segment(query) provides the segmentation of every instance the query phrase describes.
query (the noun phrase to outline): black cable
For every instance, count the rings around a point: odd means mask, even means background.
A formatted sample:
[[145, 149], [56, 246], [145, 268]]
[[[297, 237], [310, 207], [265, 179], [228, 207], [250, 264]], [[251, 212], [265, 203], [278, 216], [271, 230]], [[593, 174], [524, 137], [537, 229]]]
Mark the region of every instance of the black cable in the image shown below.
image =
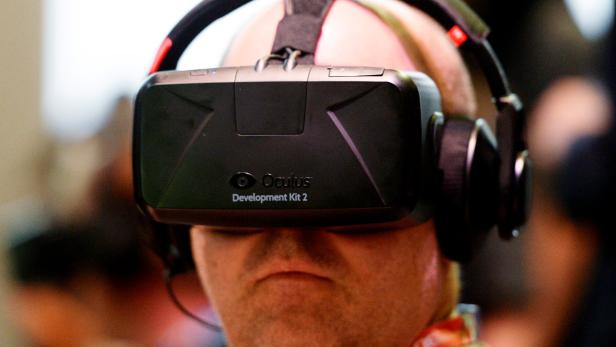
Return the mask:
[[215, 332], [222, 332], [222, 328], [199, 317], [188, 310], [179, 300], [175, 294], [172, 283], [175, 274], [169, 270], [164, 270], [164, 279], [166, 288], [169, 295], [171, 299], [178, 309], [187, 316], [194, 320], [206, 328], [211, 330]]

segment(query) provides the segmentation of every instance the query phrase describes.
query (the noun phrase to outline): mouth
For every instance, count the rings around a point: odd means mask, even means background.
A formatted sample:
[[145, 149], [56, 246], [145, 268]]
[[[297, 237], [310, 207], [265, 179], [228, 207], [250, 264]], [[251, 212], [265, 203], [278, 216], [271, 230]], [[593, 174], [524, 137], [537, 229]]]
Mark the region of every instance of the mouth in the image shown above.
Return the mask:
[[329, 278], [314, 274], [305, 272], [297, 271], [285, 271], [281, 272], [277, 272], [270, 274], [259, 280], [257, 282], [261, 282], [270, 280], [283, 281], [296, 281], [300, 282], [307, 281], [331, 281]]
[[295, 308], [314, 305], [315, 301], [319, 302], [323, 301], [323, 298], [328, 297], [332, 294], [336, 287], [333, 281], [329, 278], [315, 273], [296, 270], [284, 270], [271, 272], [257, 281], [254, 288], [256, 289], [261, 301], [277, 306], [281, 310], [292, 307]]
[[322, 270], [310, 264], [297, 262], [281, 261], [283, 262], [276, 262], [265, 267], [256, 277], [256, 284], [261, 284], [265, 282], [294, 283], [300, 284], [305, 283], [305, 284], [323, 282], [333, 282], [331, 278], [326, 275]]

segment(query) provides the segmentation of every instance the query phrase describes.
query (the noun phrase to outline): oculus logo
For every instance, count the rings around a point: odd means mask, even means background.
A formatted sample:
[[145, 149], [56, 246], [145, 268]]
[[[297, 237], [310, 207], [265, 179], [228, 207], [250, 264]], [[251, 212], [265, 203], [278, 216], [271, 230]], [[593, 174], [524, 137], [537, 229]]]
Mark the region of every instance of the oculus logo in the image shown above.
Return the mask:
[[282, 176], [276, 177], [271, 174], [267, 174], [263, 176], [262, 183], [265, 188], [310, 188], [312, 179], [312, 177], [304, 177], [292, 175], [290, 176]]
[[257, 181], [256, 180], [250, 173], [244, 172], [239, 172], [231, 177], [230, 182], [230, 183], [233, 187], [237, 189], [244, 190], [248, 189], [254, 186]]

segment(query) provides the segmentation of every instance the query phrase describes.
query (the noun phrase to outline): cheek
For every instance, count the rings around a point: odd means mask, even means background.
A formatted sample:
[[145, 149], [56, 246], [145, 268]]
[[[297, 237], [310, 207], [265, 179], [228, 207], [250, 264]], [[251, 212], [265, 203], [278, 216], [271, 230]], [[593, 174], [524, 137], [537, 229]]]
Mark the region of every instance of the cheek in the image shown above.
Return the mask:
[[381, 317], [371, 323], [377, 331], [391, 331], [405, 332], [401, 339], [410, 339], [417, 334], [431, 322], [441, 309], [441, 298], [445, 289], [446, 269], [445, 262], [440, 254], [433, 225], [429, 223], [413, 228], [368, 235], [333, 235], [335, 245], [349, 265], [352, 276], [348, 288], [355, 303], [353, 309], [354, 316], [371, 317]]
[[441, 259], [434, 231], [430, 223], [414, 228], [370, 235], [353, 236], [343, 235], [336, 235], [336, 242], [341, 253], [353, 268], [356, 279], [364, 284], [359, 288], [365, 290], [380, 291], [382, 295], [394, 297], [424, 297], [436, 292], [442, 278]]
[[239, 279], [242, 274], [242, 262], [248, 242], [230, 242], [225, 236], [196, 227], [191, 230], [191, 243], [193, 256], [197, 270], [203, 286], [208, 296], [213, 299], [226, 295], [232, 295], [234, 291], [233, 287], [228, 284], [239, 283]]

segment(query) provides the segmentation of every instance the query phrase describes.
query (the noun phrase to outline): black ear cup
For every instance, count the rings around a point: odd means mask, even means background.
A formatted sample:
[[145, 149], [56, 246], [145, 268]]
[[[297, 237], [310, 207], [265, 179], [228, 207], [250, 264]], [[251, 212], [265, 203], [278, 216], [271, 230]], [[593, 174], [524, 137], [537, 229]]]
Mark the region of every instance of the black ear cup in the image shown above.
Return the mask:
[[460, 118], [449, 118], [445, 122], [441, 131], [440, 145], [437, 155], [437, 170], [440, 182], [438, 186], [435, 220], [438, 240], [443, 254], [454, 261], [468, 262], [482, 242], [490, 228], [497, 223], [499, 203], [499, 177], [500, 161], [495, 138], [485, 121]]
[[144, 216], [142, 219], [142, 234], [147, 245], [159, 256], [167, 270], [173, 275], [183, 273], [194, 269], [194, 264], [192, 256], [190, 241], [190, 226], [164, 224], [151, 220]]

